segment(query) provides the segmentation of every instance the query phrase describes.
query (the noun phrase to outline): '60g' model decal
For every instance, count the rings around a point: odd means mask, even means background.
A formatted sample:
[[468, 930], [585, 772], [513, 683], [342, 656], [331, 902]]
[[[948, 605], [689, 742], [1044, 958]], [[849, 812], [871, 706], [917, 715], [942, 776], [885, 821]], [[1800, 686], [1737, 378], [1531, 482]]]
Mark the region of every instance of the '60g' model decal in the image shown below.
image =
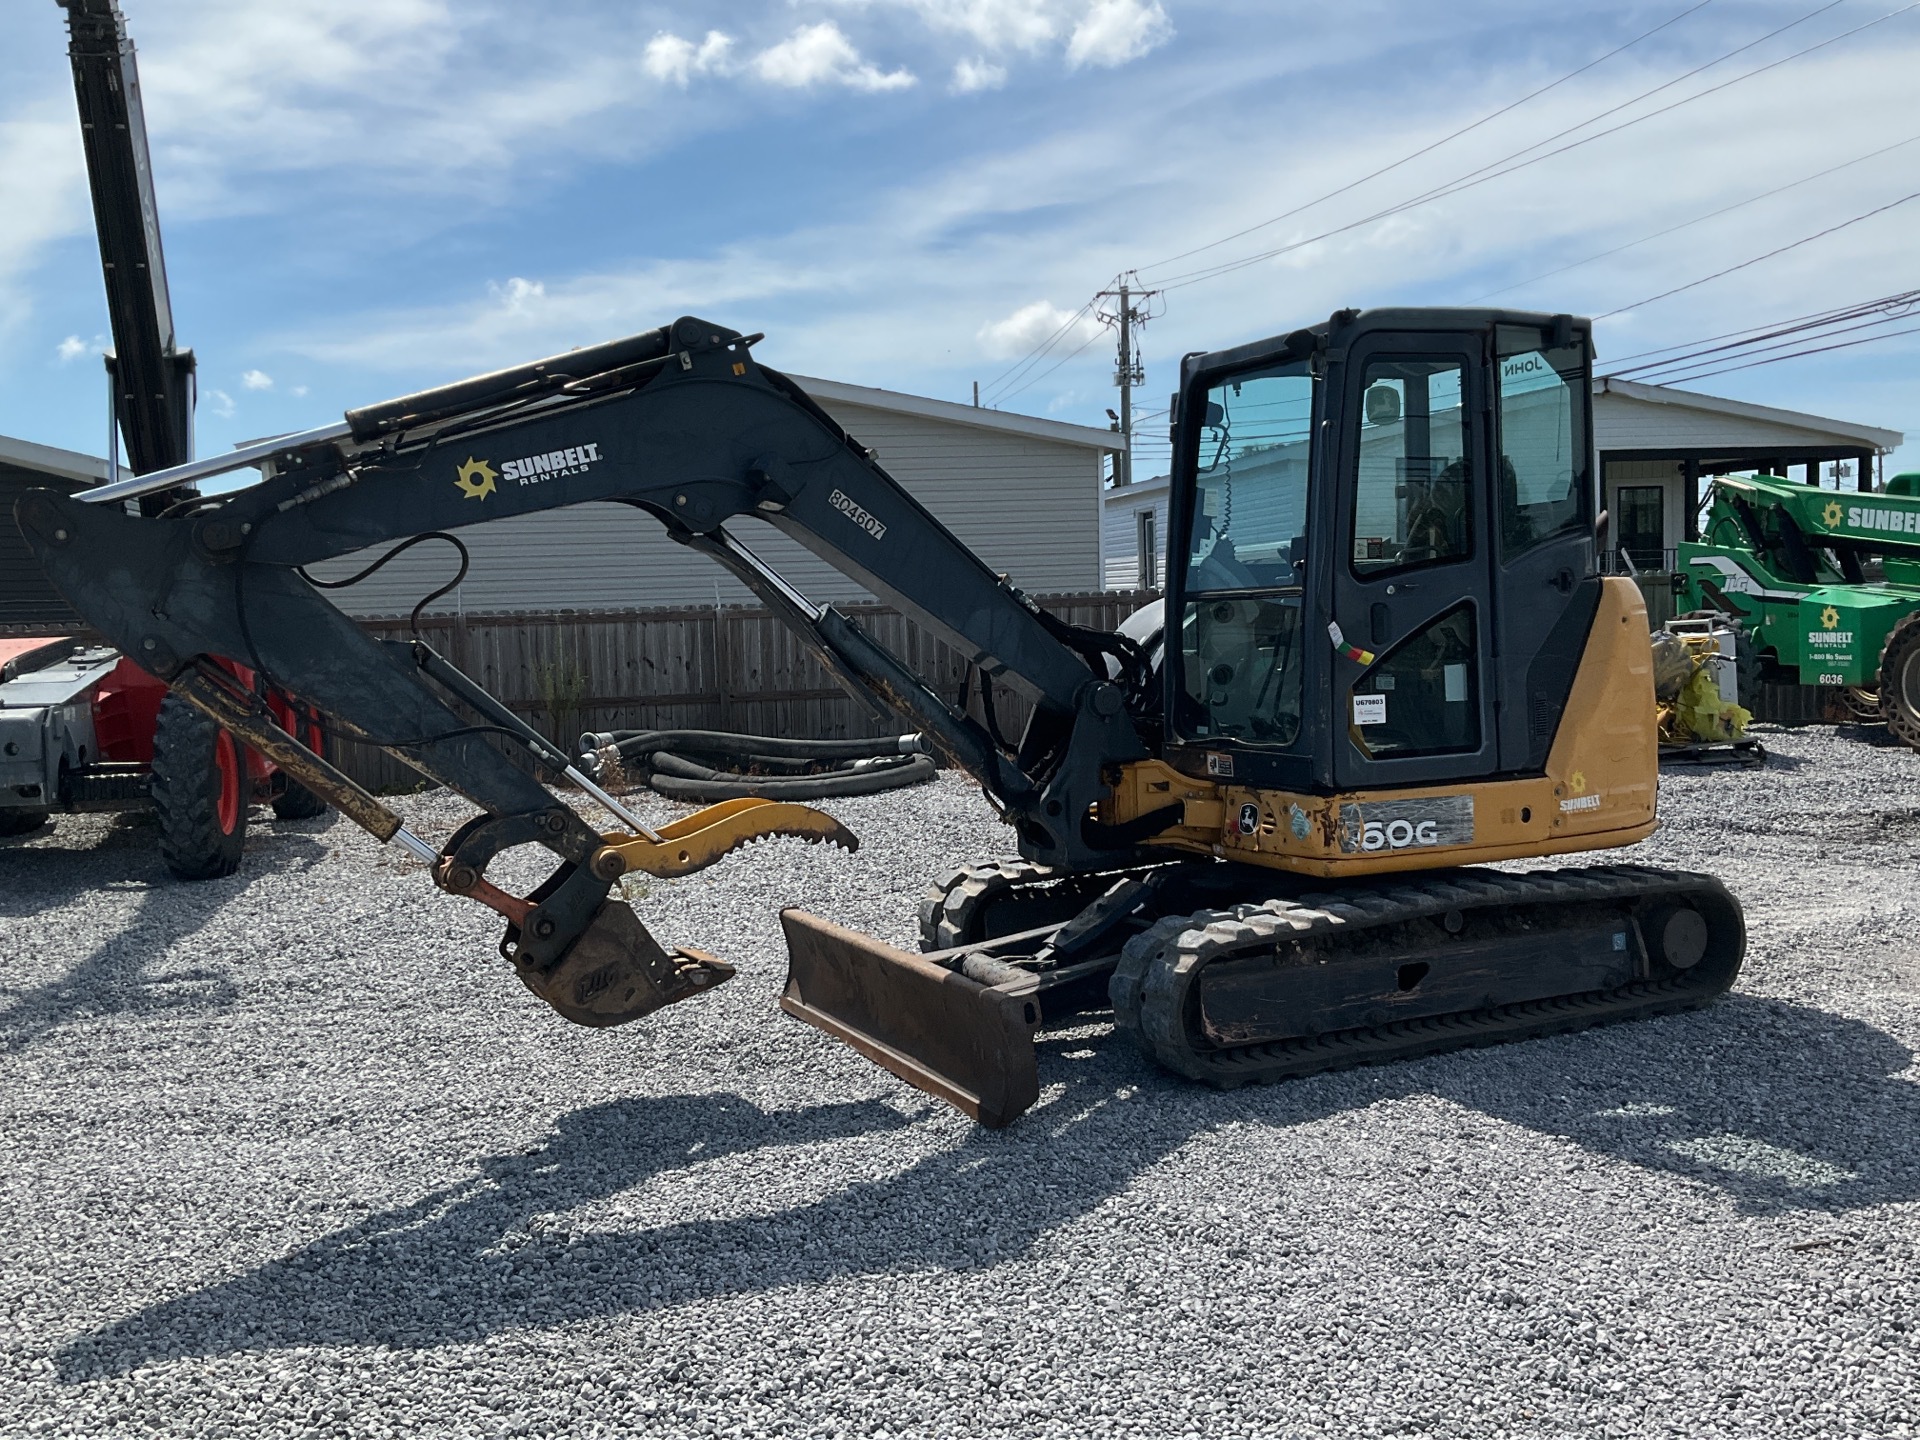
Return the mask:
[[1472, 795], [1383, 802], [1365, 805], [1351, 804], [1341, 806], [1338, 839], [1340, 851], [1351, 854], [1468, 843], [1472, 842], [1474, 826]]

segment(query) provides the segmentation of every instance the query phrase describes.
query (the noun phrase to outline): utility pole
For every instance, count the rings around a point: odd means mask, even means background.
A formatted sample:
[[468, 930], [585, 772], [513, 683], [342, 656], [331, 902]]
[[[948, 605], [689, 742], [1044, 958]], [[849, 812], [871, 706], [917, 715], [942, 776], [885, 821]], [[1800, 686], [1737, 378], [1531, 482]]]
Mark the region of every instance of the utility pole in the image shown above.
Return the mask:
[[1099, 312], [1100, 321], [1115, 325], [1118, 336], [1118, 354], [1114, 381], [1120, 392], [1119, 428], [1123, 446], [1116, 459], [1115, 488], [1130, 484], [1132, 479], [1131, 390], [1144, 382], [1144, 367], [1133, 345], [1133, 328], [1149, 319], [1144, 303], [1161, 292], [1150, 290], [1133, 290], [1122, 277], [1116, 289], [1099, 292], [1097, 298], [1118, 300], [1116, 312]]

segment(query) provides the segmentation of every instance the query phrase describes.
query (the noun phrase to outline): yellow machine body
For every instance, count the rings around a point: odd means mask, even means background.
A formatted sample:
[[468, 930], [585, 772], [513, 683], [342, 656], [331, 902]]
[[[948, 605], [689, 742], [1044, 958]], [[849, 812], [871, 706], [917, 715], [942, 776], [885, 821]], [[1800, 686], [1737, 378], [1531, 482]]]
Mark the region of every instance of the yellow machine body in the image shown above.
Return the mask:
[[[1601, 597], [1556, 739], [1541, 776], [1331, 795], [1298, 794], [1198, 779], [1155, 759], [1124, 767], [1112, 797], [1099, 808], [1102, 821], [1123, 823], [1177, 801], [1186, 807], [1182, 824], [1153, 838], [1151, 845], [1332, 879], [1546, 856], [1628, 845], [1645, 838], [1657, 827], [1658, 742], [1650, 645], [1644, 601], [1631, 579], [1603, 579]], [[1471, 840], [1396, 847], [1368, 829], [1368, 811], [1399, 800], [1457, 797], [1471, 801]]]

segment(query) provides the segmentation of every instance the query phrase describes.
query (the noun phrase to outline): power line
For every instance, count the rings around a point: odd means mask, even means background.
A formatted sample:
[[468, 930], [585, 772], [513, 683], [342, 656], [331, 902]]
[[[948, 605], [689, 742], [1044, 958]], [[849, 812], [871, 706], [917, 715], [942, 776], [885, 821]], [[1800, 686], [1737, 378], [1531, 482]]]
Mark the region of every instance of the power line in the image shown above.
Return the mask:
[[1064, 322], [1045, 340], [1031, 350], [985, 387], [990, 403], [996, 403], [1007, 396], [992, 396], [991, 392], [997, 387], [1009, 382], [1041, 359], [1085, 316], [1090, 312], [1097, 301], [1097, 296], [1090, 298]]
[[[1492, 166], [1506, 165], [1503, 170], [1484, 166], [1415, 197], [1343, 225], [1332, 228], [1315, 235], [1239, 259], [1159, 281], [1160, 289], [1171, 290], [1213, 279], [1358, 228], [1509, 175], [1707, 97], [1920, 7], [1920, 0], [1910, 2], [1858, 26], [1714, 86], [1552, 150], [1512, 164], [1505, 164], [1549, 141], [1522, 148]], [[1831, 0], [1808, 15], [1688, 73], [1694, 75], [1831, 8], [1839, 0]], [[1669, 82], [1626, 103], [1630, 105], [1676, 82]]]
[[[1679, 373], [1726, 360], [1758, 355], [1802, 344], [1817, 331], [1821, 339], [1873, 329], [1907, 318], [1907, 311], [1844, 325], [1798, 327], [1784, 338], [1761, 344], [1759, 339], [1737, 345], [1708, 347], [1658, 364], [1636, 368], [1631, 377], [1643, 383], [1670, 384], [1680, 377]], [[1610, 378], [1630, 378], [1624, 372], [1610, 372]]]
[[1687, 283], [1593, 317], [1596, 321], [1614, 316], [1671, 297], [1780, 255], [1885, 213], [1920, 197], [1919, 190], [1871, 210], [1760, 255], [1727, 267]]
[[[1619, 358], [1623, 361], [1640, 360], [1677, 351], [1688, 351], [1727, 340], [1735, 343], [1718, 348], [1727, 349], [1851, 319], [1877, 311], [1890, 311], [1897, 319], [1920, 300], [1920, 290], [1909, 290], [1870, 300], [1727, 332], [1698, 340], [1636, 352]], [[1608, 373], [1618, 375], [1662, 367], [1670, 361], [1651, 365], [1619, 367]]]
[[1920, 325], [1829, 345], [1819, 346], [1738, 364], [1733, 364], [1677, 377], [1668, 383], [1696, 380], [1818, 354], [1874, 343], [1903, 335], [1920, 333]]
[[[1666, 357], [1614, 369], [1605, 378], [1634, 379], [1640, 383], [1668, 384], [1722, 372], [1711, 367], [1745, 368], [1745, 362], [1773, 351], [1881, 327], [1909, 318], [1920, 299], [1918, 290], [1799, 318], [1742, 334], [1739, 339], [1719, 336], [1647, 353]], [[1793, 358], [1787, 354], [1775, 354], [1767, 360]], [[1863, 341], [1877, 339], [1883, 336], [1866, 336]]]
[[1699, 0], [1695, 4], [1580, 67], [1425, 146], [1410, 153], [1391, 163], [1283, 213], [1221, 238], [1151, 263], [1144, 268], [1151, 270], [1206, 251], [1279, 223], [1393, 171], [1475, 130], [1566, 83], [1661, 32], [1710, 4], [1713, 0]]
[[1524, 280], [1476, 296], [1467, 303], [1475, 304], [1557, 276], [1743, 208], [1920, 141], [1919, 134], [1726, 206]]
[[1019, 385], [996, 398], [996, 405], [1022, 392], [1075, 358], [1103, 337], [1104, 331], [1091, 336], [1080, 345], [1045, 370], [1034, 375]]

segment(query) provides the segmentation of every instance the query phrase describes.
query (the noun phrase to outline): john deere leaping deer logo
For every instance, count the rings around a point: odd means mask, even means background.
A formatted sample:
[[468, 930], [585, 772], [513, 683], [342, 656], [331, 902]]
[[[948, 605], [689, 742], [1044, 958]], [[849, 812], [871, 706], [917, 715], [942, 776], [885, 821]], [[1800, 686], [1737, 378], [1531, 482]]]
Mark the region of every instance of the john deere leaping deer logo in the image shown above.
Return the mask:
[[455, 482], [465, 497], [472, 499], [483, 499], [496, 492], [497, 474], [487, 461], [469, 457], [466, 462], [458, 467], [458, 474]]

